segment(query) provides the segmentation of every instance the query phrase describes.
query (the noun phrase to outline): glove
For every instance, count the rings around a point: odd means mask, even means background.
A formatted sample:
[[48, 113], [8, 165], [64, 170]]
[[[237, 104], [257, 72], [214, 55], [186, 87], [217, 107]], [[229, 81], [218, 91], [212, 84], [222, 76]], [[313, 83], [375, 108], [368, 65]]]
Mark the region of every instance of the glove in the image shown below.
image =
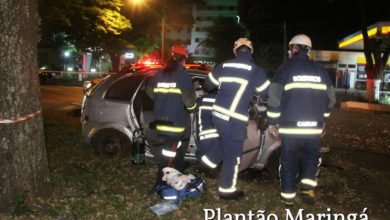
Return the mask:
[[271, 135], [275, 138], [279, 139], [279, 125], [277, 124], [275, 125], [269, 125], [269, 131]]

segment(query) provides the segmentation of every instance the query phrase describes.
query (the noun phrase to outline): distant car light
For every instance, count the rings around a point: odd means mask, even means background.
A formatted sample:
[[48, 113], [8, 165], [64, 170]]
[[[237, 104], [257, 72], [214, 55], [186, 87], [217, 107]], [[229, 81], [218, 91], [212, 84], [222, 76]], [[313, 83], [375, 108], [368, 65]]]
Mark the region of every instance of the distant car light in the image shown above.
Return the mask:
[[86, 89], [89, 89], [92, 85], [92, 83], [91, 82], [87, 82], [87, 84], [85, 86]]

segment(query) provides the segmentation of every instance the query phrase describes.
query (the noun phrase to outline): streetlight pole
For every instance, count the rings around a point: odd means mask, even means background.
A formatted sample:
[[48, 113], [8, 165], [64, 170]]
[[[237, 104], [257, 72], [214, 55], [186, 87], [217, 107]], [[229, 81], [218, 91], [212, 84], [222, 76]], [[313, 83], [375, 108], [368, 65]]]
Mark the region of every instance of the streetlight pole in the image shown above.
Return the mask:
[[[161, 11], [161, 61], [164, 65], [165, 61], [165, 31], [166, 21], [165, 14], [166, 0], [162, 0]], [[145, 4], [145, 0], [131, 0], [132, 3], [136, 6], [140, 6], [144, 4]]]
[[161, 35], [161, 61], [163, 65], [165, 62], [165, 52], [164, 54], [165, 50], [165, 18], [163, 14], [162, 20]]
[[64, 64], [64, 73], [66, 71], [66, 67], [68, 62], [68, 57], [70, 56], [70, 52], [69, 51], [65, 51], [64, 54], [65, 59]]
[[166, 0], [163, 0], [162, 4], [163, 4], [161, 8], [162, 9], [162, 13], [161, 30], [161, 61], [163, 65], [165, 62], [165, 8]]

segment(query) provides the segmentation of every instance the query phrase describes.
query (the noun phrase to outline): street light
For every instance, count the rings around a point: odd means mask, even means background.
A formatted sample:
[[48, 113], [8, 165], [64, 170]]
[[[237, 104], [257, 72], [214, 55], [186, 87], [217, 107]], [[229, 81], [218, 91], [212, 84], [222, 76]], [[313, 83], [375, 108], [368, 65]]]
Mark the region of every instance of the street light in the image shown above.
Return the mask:
[[63, 66], [64, 69], [64, 73], [66, 70], [67, 63], [67, 59], [70, 55], [70, 52], [69, 51], [65, 51], [64, 54], [65, 59], [64, 64], [64, 68]]
[[[166, 0], [162, 0], [161, 15], [162, 13], [161, 20], [161, 62], [164, 63], [165, 58], [164, 54], [165, 48], [165, 12], [165, 8]], [[145, 5], [148, 0], [130, 0], [130, 2], [134, 5], [132, 6], [140, 7], [144, 5]]]
[[146, 4], [144, 3], [148, 0], [130, 0], [130, 2], [131, 2], [133, 6], [137, 7], [141, 7], [142, 6]]

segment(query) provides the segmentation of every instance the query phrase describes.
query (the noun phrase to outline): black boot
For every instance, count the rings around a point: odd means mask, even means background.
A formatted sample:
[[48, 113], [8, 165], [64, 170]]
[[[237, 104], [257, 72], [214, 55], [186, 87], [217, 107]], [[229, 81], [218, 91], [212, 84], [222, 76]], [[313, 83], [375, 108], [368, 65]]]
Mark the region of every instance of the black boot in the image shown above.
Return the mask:
[[219, 194], [219, 197], [224, 200], [237, 200], [242, 198], [245, 197], [245, 193], [242, 191], [235, 191], [235, 192], [227, 194]]
[[203, 173], [206, 177], [214, 179], [218, 177], [218, 169], [216, 168], [213, 169], [206, 166], [207, 165], [202, 164], [202, 162], [199, 162], [196, 168], [196, 172], [199, 173]]
[[314, 190], [302, 190], [301, 193], [301, 197], [304, 203], [312, 205], [315, 204], [316, 200], [315, 202], [315, 194]]

